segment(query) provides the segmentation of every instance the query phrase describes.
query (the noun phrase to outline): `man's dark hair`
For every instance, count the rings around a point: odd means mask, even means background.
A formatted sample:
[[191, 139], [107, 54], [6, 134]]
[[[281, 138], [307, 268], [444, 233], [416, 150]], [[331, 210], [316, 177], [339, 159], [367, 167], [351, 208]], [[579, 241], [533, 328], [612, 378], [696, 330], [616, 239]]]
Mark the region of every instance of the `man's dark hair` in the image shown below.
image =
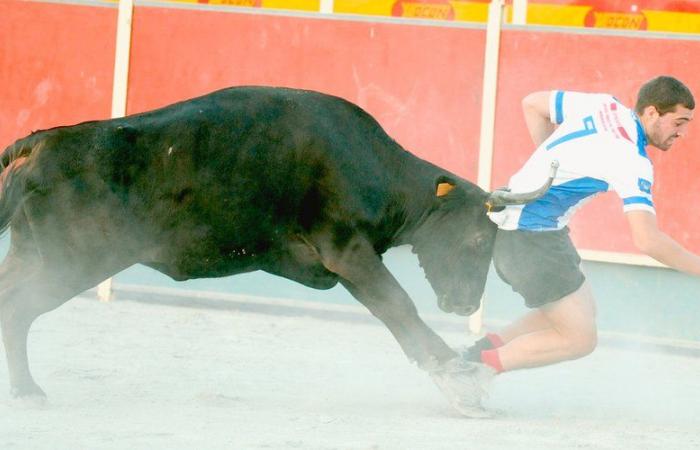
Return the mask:
[[694, 98], [688, 87], [675, 78], [668, 76], [659, 76], [647, 82], [640, 88], [635, 109], [636, 113], [641, 115], [647, 106], [654, 106], [661, 115], [674, 111], [679, 104], [688, 109], [693, 110], [695, 106]]

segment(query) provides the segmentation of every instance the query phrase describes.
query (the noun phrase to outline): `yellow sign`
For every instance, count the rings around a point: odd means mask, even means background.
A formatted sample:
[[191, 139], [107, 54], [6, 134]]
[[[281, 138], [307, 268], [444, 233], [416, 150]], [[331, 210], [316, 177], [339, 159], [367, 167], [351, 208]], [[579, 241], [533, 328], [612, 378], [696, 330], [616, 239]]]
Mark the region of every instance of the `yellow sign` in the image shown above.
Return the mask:
[[401, 17], [422, 18], [445, 20], [453, 20], [455, 16], [452, 6], [449, 1], [434, 1], [430, 2], [426, 1], [418, 2], [404, 1], [398, 0], [394, 5], [392, 9], [392, 15]]
[[404, 5], [403, 16], [406, 17], [414, 17], [449, 20], [453, 15], [453, 11], [449, 5], [413, 4], [409, 3]]
[[642, 14], [635, 14], [615, 12], [608, 12], [592, 10], [589, 11], [584, 20], [584, 26], [588, 27], [603, 28], [628, 29], [637, 30], [643, 30], [647, 29], [647, 22], [645, 16]]
[[224, 5], [244, 7], [261, 7], [261, 0], [196, 0], [196, 2], [201, 4]]

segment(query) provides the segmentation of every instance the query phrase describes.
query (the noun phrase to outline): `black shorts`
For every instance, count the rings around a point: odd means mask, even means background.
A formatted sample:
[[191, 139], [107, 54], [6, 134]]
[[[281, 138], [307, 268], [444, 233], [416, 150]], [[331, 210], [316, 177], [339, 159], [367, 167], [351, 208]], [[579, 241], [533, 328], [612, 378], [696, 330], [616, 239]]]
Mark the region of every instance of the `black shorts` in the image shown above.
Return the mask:
[[523, 296], [528, 307], [535, 308], [560, 299], [578, 290], [586, 279], [579, 267], [581, 260], [569, 237], [568, 227], [561, 230], [539, 232], [533, 231], [512, 231], [498, 230], [495, 242], [493, 256], [494, 265], [500, 278], [510, 285], [514, 291]]

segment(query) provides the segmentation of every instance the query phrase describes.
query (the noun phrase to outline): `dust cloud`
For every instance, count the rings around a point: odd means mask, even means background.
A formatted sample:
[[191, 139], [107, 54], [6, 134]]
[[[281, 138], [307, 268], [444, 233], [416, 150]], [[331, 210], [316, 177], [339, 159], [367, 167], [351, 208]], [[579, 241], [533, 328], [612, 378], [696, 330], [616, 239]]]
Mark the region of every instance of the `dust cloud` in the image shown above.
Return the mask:
[[[456, 449], [533, 449], [598, 448], [690, 449], [700, 447], [698, 405], [700, 401], [700, 359], [604, 345], [587, 358], [551, 367], [503, 374], [496, 379], [486, 406], [499, 412], [494, 420], [468, 420], [453, 412], [426, 374], [409, 364], [389, 332], [373, 319], [365, 321], [325, 320], [320, 313], [277, 315], [230, 309], [187, 308], [119, 300], [106, 304], [80, 297], [36, 321], [29, 338], [34, 376], [50, 397], [47, 406], [16, 405], [7, 394], [0, 394], [0, 444], [1, 449], [122, 449], [126, 448], [209, 449]], [[469, 340], [463, 332], [437, 328], [450, 345], [460, 345]], [[347, 311], [347, 306], [323, 305], [323, 309]], [[0, 380], [8, 380], [5, 364], [0, 367]]]

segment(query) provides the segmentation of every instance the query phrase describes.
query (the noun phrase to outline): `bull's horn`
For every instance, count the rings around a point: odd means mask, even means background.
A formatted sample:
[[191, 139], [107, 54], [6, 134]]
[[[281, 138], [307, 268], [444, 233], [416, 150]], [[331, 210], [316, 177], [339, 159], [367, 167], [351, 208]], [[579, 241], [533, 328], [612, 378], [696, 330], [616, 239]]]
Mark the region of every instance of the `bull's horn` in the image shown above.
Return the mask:
[[486, 202], [487, 209], [497, 208], [509, 205], [513, 205], [524, 204], [535, 200], [543, 196], [550, 187], [556, 175], [559, 164], [557, 160], [551, 162], [549, 177], [546, 183], [538, 189], [534, 191], [525, 193], [513, 193], [506, 190], [494, 190], [489, 196]]

